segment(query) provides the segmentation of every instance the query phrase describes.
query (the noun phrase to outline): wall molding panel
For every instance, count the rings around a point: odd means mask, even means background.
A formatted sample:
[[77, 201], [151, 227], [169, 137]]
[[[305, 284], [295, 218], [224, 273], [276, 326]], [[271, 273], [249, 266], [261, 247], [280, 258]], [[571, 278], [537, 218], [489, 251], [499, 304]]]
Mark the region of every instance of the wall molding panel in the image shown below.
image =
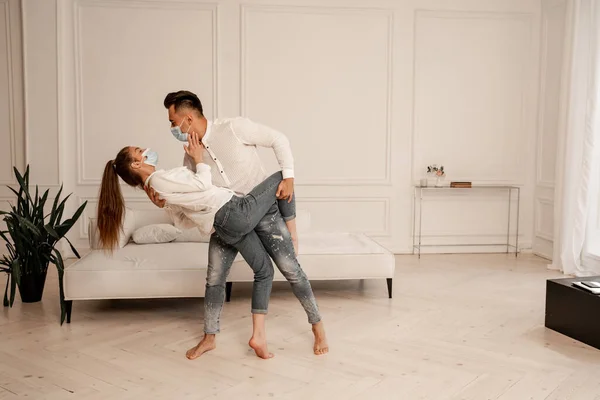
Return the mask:
[[383, 62], [386, 69], [386, 88], [383, 101], [385, 109], [384, 145], [379, 154], [384, 160], [384, 167], [381, 176], [369, 178], [360, 178], [333, 176], [324, 176], [308, 178], [298, 182], [298, 186], [390, 186], [392, 182], [392, 169], [391, 165], [392, 151], [392, 123], [393, 103], [392, 96], [394, 66], [393, 61], [394, 46], [393, 37], [394, 15], [392, 10], [388, 10], [376, 8], [360, 8], [328, 6], [323, 7], [276, 5], [241, 4], [240, 9], [240, 63], [240, 105], [241, 115], [247, 116], [249, 112], [248, 101], [249, 94], [248, 83], [248, 63], [252, 53], [248, 49], [248, 31], [252, 25], [249, 19], [251, 14], [265, 14], [291, 16], [297, 16], [334, 17], [338, 18], [364, 16], [369, 17], [378, 17], [386, 27], [385, 39], [386, 43]]

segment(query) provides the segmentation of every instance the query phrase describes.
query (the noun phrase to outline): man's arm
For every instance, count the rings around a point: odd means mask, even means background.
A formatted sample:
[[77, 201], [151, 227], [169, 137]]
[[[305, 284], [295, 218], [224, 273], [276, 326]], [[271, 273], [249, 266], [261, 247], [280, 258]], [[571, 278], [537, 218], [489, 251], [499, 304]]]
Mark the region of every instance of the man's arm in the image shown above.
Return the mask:
[[247, 145], [254, 145], [264, 147], [272, 148], [282, 170], [283, 179], [294, 178], [294, 161], [289, 140], [284, 134], [267, 126], [256, 123], [246, 118], [239, 118], [232, 122], [233, 131], [241, 142]]
[[281, 199], [287, 199], [291, 201], [294, 189], [294, 160], [289, 140], [284, 134], [276, 130], [261, 124], [256, 123], [246, 118], [238, 118], [232, 122], [233, 132], [243, 144], [272, 148], [281, 168], [284, 180], [280, 185], [276, 196]]

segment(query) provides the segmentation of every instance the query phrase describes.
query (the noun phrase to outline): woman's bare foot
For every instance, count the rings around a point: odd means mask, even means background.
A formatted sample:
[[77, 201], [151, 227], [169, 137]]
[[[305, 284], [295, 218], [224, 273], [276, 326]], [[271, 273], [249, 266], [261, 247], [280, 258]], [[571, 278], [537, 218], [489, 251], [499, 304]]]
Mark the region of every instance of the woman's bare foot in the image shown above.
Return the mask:
[[318, 323], [313, 325], [312, 330], [315, 337], [314, 348], [314, 355], [322, 355], [328, 353], [329, 349], [326, 336], [324, 326], [322, 321]]
[[203, 354], [216, 348], [216, 342], [215, 335], [205, 335], [201, 341], [194, 347], [190, 349], [186, 352], [186, 356], [189, 360], [193, 360], [199, 357]]
[[258, 357], [264, 359], [269, 359], [274, 357], [274, 354], [269, 352], [268, 349], [266, 339], [258, 337], [253, 336], [249, 341], [249, 345], [255, 352]]

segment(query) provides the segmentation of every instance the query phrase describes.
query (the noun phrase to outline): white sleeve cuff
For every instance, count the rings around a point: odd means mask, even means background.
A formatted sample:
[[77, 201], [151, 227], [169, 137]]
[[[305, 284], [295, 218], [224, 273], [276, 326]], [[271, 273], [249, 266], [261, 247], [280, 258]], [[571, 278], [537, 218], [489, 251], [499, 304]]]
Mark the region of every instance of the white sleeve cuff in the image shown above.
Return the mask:
[[207, 172], [211, 171], [211, 167], [207, 164], [203, 163], [198, 163], [196, 166], [196, 173]]
[[294, 178], [294, 170], [292, 169], [283, 169], [282, 171], [283, 179]]

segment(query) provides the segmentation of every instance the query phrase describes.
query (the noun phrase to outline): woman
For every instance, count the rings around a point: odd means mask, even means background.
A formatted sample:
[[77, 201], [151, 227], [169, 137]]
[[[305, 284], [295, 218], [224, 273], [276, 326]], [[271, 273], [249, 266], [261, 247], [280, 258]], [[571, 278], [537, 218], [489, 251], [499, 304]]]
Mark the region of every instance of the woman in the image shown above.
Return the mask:
[[[184, 217], [182, 221], [186, 227], [196, 227], [205, 234], [216, 232], [226, 242], [236, 248], [252, 268], [255, 276], [252, 300], [252, 314], [262, 317], [254, 320], [256, 324], [250, 344], [260, 358], [269, 358], [273, 355], [268, 352], [264, 332], [264, 316], [267, 312], [273, 277], [273, 268], [271, 260], [254, 229], [271, 207], [276, 201], [283, 217], [289, 225], [294, 226], [295, 210], [295, 201], [276, 200], [276, 193], [282, 178], [281, 172], [275, 173], [252, 190], [248, 195], [242, 196], [228, 189], [212, 185], [210, 167], [202, 162], [203, 147], [196, 133], [190, 135], [189, 145], [183, 147], [196, 164], [196, 174], [184, 166], [169, 170], [156, 170], [158, 154], [149, 150], [136, 147], [125, 147], [118, 153], [117, 157], [106, 164], [100, 192], [98, 208], [98, 226], [101, 245], [105, 250], [112, 250], [118, 242], [119, 231], [121, 230], [125, 207], [118, 179], [120, 176], [129, 186], [139, 187], [150, 186], [165, 200], [168, 207]], [[321, 320], [315, 303], [313, 312], [308, 319]], [[295, 259], [295, 253], [288, 256]]]

